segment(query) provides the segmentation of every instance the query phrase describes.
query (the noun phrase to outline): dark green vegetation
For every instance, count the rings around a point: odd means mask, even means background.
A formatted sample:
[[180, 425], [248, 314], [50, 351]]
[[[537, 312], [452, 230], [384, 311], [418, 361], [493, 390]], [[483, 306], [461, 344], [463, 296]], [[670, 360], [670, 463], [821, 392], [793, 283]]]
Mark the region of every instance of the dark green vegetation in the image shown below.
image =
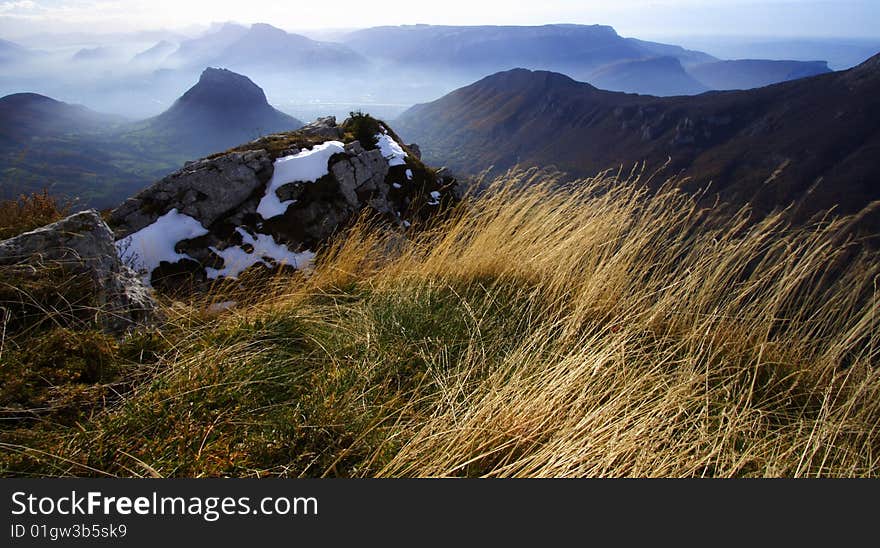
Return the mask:
[[377, 143], [376, 135], [381, 133], [380, 123], [376, 120], [362, 112], [351, 112], [347, 124], [346, 129], [356, 141], [357, 139], [365, 149], [371, 149], [376, 147]]
[[[408, 410], [407, 400], [434, 387], [438, 344], [445, 346], [446, 359], [456, 360], [467, 348], [467, 307], [478, 303], [463, 302], [453, 289], [404, 296], [352, 287], [347, 291], [315, 296], [301, 303], [302, 312], [281, 309], [232, 325], [213, 318], [193, 319], [185, 332], [172, 330], [118, 344], [98, 336], [55, 331], [44, 336], [38, 349], [11, 354], [9, 372], [21, 380], [7, 385], [10, 397], [26, 398], [26, 405], [49, 407], [46, 386], [63, 384], [65, 401], [52, 401], [53, 414], [42, 413], [42, 425], [26, 420], [27, 427], [6, 431], [3, 442], [20, 446], [60, 448], [68, 464], [33, 451], [7, 452], [8, 459], [0, 463], [0, 473], [20, 475], [66, 473], [93, 475], [95, 470], [117, 475], [147, 474], [125, 455], [135, 455], [154, 469], [177, 476], [260, 475], [354, 476], [376, 474], [400, 446], [386, 439], [386, 429], [408, 414], [428, 412], [427, 402]], [[154, 362], [153, 378], [140, 377], [143, 383], [110, 413], [89, 422], [84, 429], [66, 427], [71, 416], [86, 420], [113, 390], [123, 393]], [[501, 345], [515, 336], [502, 321], [495, 331], [486, 326], [486, 335]], [[372, 324], [375, 338], [366, 346], [356, 327], [361, 322]], [[514, 304], [494, 302], [482, 292], [469, 296], [495, 308]], [[146, 359], [134, 361], [132, 353], [146, 350]], [[377, 365], [367, 368], [357, 366], [367, 361]], [[180, 360], [173, 368], [167, 360]]]

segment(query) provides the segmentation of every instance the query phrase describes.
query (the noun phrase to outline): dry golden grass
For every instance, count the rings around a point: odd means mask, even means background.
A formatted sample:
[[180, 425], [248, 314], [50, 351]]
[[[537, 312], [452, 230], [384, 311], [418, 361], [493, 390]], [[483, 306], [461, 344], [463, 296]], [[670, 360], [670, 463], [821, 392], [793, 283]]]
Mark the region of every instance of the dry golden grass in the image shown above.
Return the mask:
[[[670, 186], [650, 195], [638, 182], [601, 178], [560, 187], [535, 172], [511, 173], [444, 219], [404, 237], [364, 221], [326, 250], [311, 276], [265, 278], [234, 295], [239, 306], [219, 314], [206, 314], [206, 301], [167, 306], [166, 351], [155, 364], [155, 375], [116, 406], [74, 430], [54, 432], [47, 443], [22, 435], [1, 445], [12, 456], [1, 468], [8, 474], [70, 474], [237, 476], [756, 477], [877, 476], [880, 471], [880, 374], [876, 368], [877, 260], [845, 237], [846, 218], [792, 230], [779, 215], [751, 223], [745, 210], [722, 220]], [[228, 293], [216, 293], [208, 301], [226, 301]]]
[[486, 318], [475, 311], [464, 358], [446, 368], [431, 414], [408, 424], [408, 441], [381, 470], [379, 475], [592, 476], [854, 476], [878, 474], [879, 375], [876, 366], [876, 263], [855, 255], [859, 246], [844, 243], [845, 219], [802, 230], [789, 230], [780, 214], [750, 225], [746, 209], [726, 222], [703, 222], [712, 215], [670, 187], [652, 196], [635, 184], [604, 180], [580, 181], [561, 191], [550, 182], [537, 183], [523, 173], [509, 176], [453, 219], [418, 237], [394, 262], [377, 264], [375, 250], [385, 247], [372, 232], [345, 241], [331, 267], [382, 291], [398, 291], [402, 281], [417, 288], [429, 284], [515, 286], [529, 305], [525, 317], [503, 319], [520, 324], [519, 337], [486, 377], [472, 383], [470, 373], [485, 369], [487, 349], [479, 329]]
[[59, 220], [69, 213], [71, 206], [69, 202], [62, 203], [44, 189], [43, 192], [20, 196], [17, 200], [0, 200], [0, 240], [12, 237], [22, 233]]

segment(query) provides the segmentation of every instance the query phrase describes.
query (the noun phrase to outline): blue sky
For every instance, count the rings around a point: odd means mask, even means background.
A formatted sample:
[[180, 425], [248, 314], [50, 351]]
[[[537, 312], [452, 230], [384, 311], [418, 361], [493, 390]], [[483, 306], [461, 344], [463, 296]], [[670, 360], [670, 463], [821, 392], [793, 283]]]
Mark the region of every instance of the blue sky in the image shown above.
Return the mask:
[[391, 24], [421, 23], [444, 24], [541, 24], [558, 22], [611, 24], [623, 34], [631, 36], [700, 35], [880, 37], [880, 0], [762, 0], [575, 0], [488, 1], [460, 0], [390, 2], [351, 0], [281, 2], [275, 0], [74, 0], [0, 0], [0, 15], [8, 24], [14, 19], [29, 29], [64, 30], [84, 30], [83, 25], [94, 31], [178, 28], [209, 24], [214, 21], [267, 22], [287, 29], [346, 28]]

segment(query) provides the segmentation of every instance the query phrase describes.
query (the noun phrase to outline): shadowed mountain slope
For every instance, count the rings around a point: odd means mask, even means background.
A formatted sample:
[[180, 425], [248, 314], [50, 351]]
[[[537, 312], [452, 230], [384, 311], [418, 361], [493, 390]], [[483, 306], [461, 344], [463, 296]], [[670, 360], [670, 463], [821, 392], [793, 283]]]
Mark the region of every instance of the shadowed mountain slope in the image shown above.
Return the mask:
[[669, 161], [667, 173], [685, 172], [692, 180], [685, 186], [694, 190], [710, 184], [725, 200], [753, 203], [760, 211], [795, 203], [798, 218], [838, 205], [844, 212], [856, 212], [880, 196], [880, 80], [880, 55], [853, 69], [747, 91], [708, 93], [694, 97], [660, 98], [602, 91], [559, 74], [516, 70], [496, 74], [430, 103], [413, 107], [398, 120], [397, 126], [406, 139], [420, 143], [428, 161], [473, 174], [489, 167], [504, 169], [517, 165], [554, 166], [573, 175], [588, 176], [621, 166], [628, 170], [642, 161], [652, 170]]

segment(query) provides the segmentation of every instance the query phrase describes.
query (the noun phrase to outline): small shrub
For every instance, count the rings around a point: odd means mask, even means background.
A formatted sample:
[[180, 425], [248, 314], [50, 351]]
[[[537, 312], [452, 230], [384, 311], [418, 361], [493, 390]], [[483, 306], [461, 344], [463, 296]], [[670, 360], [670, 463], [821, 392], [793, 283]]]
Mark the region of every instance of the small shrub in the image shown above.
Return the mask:
[[0, 240], [9, 238], [59, 220], [68, 215], [73, 204], [69, 201], [61, 201], [48, 193], [45, 188], [42, 192], [21, 196], [16, 200], [6, 200], [0, 201]]
[[381, 132], [381, 127], [379, 121], [369, 115], [360, 111], [350, 112], [350, 116], [344, 123], [343, 128], [347, 133], [351, 133], [354, 140], [358, 140], [365, 149], [374, 149], [377, 145], [376, 135]]

